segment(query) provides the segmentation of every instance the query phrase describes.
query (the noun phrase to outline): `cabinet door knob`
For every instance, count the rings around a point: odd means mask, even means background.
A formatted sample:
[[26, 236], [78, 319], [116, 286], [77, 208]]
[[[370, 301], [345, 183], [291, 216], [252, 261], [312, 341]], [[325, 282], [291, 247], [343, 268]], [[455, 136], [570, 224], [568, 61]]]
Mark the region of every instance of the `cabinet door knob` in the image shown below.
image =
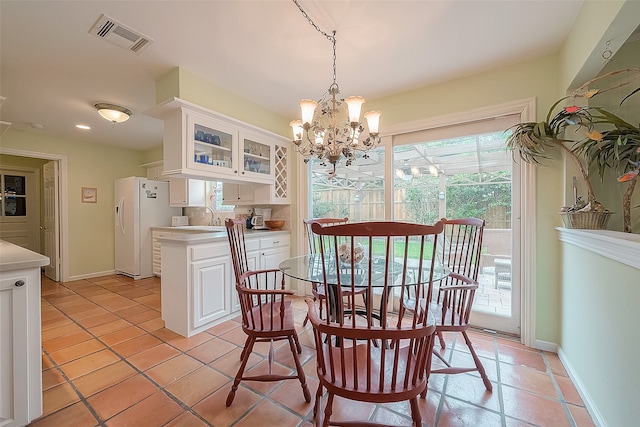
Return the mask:
[[25, 285], [25, 281], [23, 280], [18, 280], [13, 284], [17, 287], [21, 287]]

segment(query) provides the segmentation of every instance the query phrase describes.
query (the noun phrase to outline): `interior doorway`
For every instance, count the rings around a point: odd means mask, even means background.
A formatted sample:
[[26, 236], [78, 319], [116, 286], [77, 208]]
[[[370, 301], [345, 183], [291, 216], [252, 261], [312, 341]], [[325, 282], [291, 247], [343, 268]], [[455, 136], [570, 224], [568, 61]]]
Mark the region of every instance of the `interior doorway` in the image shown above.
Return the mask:
[[[68, 237], [66, 233], [68, 229], [67, 194], [67, 156], [61, 155], [0, 147], [0, 154], [4, 155], [21, 157], [27, 159], [37, 159], [42, 160], [41, 165], [48, 163], [50, 168], [55, 164], [55, 174], [58, 178], [53, 180], [57, 185], [53, 186], [49, 185], [49, 190], [48, 200], [55, 202], [46, 206], [44, 185], [40, 185], [38, 214], [41, 219], [41, 229], [37, 230], [40, 244], [39, 252], [49, 257], [52, 263], [45, 268], [45, 274], [54, 281], [69, 281], [68, 244]], [[45, 235], [44, 222], [45, 215], [48, 219], [47, 225], [52, 234]], [[57, 225], [55, 228], [52, 221]], [[51, 180], [51, 169], [49, 173]]]

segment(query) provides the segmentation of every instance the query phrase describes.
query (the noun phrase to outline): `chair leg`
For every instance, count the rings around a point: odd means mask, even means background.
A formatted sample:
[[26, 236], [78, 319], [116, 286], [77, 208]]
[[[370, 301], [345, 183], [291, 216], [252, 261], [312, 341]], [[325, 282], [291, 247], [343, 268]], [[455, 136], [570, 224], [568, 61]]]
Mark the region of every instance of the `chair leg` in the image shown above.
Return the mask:
[[293, 339], [295, 343], [296, 349], [298, 354], [301, 354], [302, 350], [301, 345], [300, 345], [298, 337], [296, 332], [294, 332], [293, 335]]
[[295, 363], [299, 381], [300, 381], [303, 391], [304, 398], [307, 403], [311, 401], [311, 398], [306, 381], [306, 377], [295, 348], [294, 341], [293, 337], [289, 335], [288, 340], [292, 354]]
[[492, 384], [488, 378], [486, 372], [482, 363], [474, 350], [473, 345], [465, 330], [461, 331], [461, 332], [465, 340], [466, 344], [469, 349], [475, 363], [477, 369], [481, 376], [486, 389], [491, 392], [492, 390]]
[[410, 403], [412, 419], [415, 426], [421, 426], [421, 416], [416, 397], [414, 397], [410, 399]]
[[331, 414], [332, 414], [332, 407], [334, 395], [329, 390], [328, 394], [327, 401], [324, 413], [323, 427], [328, 427]]
[[318, 411], [320, 408], [322, 395], [323, 393], [323, 388], [321, 383], [319, 383], [318, 386], [316, 393], [316, 397], [313, 412], [314, 416], [317, 420], [318, 415]]
[[446, 343], [443, 336], [442, 332], [437, 332], [437, 334], [440, 345], [441, 348], [444, 349], [446, 348]]
[[242, 361], [240, 366], [235, 377], [234, 382], [230, 391], [227, 397], [226, 406], [229, 407], [233, 401], [240, 382], [243, 376], [244, 370], [248, 361], [249, 357], [252, 352], [253, 347], [255, 343], [255, 337], [248, 336], [245, 347], [242, 353], [243, 355]]

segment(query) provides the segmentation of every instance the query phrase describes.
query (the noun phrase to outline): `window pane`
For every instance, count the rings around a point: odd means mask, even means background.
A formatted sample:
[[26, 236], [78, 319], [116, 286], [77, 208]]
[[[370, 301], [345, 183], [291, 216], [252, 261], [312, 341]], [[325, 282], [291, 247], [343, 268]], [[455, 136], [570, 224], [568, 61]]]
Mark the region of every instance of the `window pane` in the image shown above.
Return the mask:
[[344, 161], [337, 165], [334, 172], [333, 165], [315, 160], [310, 160], [309, 164], [310, 176], [310, 211], [312, 218], [331, 217], [347, 217], [353, 222], [375, 220], [383, 220], [385, 211], [384, 200], [384, 148], [379, 148], [368, 152], [366, 159], [362, 153], [357, 153], [356, 159], [351, 166], [344, 166]]

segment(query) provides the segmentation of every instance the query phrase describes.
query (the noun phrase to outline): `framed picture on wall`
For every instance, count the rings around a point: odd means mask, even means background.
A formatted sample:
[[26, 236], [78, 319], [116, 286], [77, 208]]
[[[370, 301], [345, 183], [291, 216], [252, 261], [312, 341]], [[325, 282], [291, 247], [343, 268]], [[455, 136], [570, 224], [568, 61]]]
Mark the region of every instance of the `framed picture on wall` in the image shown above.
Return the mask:
[[82, 187], [81, 192], [81, 199], [82, 203], [97, 203], [97, 188], [89, 187]]

